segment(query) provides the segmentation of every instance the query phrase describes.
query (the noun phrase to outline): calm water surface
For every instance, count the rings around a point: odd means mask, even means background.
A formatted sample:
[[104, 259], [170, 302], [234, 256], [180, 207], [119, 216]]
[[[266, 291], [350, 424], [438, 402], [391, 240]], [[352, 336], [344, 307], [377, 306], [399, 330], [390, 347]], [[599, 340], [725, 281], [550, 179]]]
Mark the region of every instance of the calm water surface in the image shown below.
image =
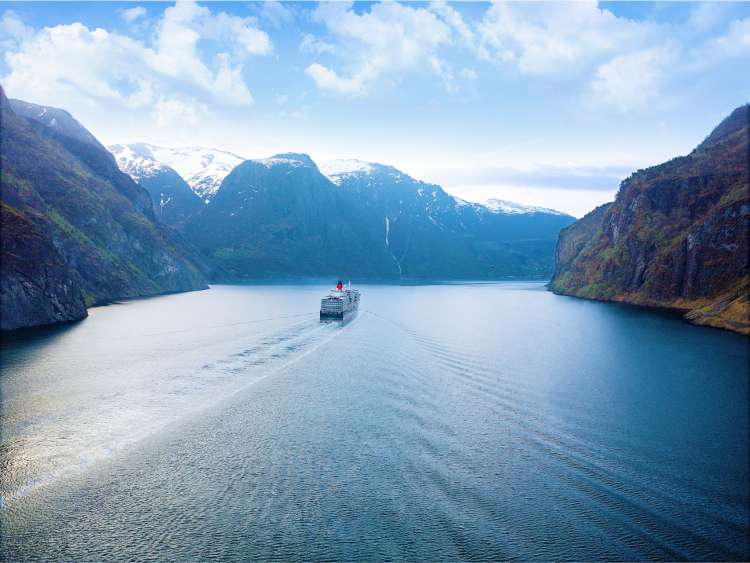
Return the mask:
[[364, 286], [361, 313], [347, 325], [318, 323], [317, 310], [323, 286], [218, 286], [209, 291], [162, 297], [93, 309], [85, 322], [4, 341], [0, 377], [0, 535], [0, 559], [367, 559], [451, 560], [506, 559], [750, 559], [748, 467], [748, 339], [727, 332], [690, 326], [677, 319], [647, 311], [556, 296], [536, 282], [405, 287]]

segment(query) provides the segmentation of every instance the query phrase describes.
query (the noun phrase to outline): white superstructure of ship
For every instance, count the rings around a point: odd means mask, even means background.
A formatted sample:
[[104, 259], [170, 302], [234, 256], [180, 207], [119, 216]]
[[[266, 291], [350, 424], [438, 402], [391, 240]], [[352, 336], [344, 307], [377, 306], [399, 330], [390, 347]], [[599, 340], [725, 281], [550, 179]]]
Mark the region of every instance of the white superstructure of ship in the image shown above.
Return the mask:
[[351, 288], [351, 282], [349, 282], [345, 288], [340, 281], [336, 288], [331, 290], [326, 297], [321, 300], [320, 315], [320, 320], [344, 320], [348, 318], [358, 310], [360, 299], [360, 294], [359, 290]]

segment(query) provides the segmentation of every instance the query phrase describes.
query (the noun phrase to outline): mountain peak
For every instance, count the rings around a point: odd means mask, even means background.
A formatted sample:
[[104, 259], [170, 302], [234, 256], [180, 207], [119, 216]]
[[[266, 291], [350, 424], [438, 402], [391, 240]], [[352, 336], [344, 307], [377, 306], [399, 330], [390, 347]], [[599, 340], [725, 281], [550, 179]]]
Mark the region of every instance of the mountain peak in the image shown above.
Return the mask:
[[334, 159], [322, 163], [319, 167], [320, 171], [332, 182], [337, 185], [341, 184], [343, 178], [350, 175], [359, 174], [368, 174], [374, 171], [374, 164], [356, 159]]
[[744, 128], [747, 129], [750, 125], [750, 102], [737, 108], [728, 116], [719, 123], [701, 145], [702, 146], [712, 145], [720, 141], [738, 131]]
[[310, 165], [315, 166], [315, 164], [309, 155], [305, 153], [299, 153], [289, 152], [285, 153], [278, 153], [271, 158], [288, 160], [297, 161], [305, 165]]
[[316, 165], [309, 155], [302, 153], [280, 153], [270, 157], [258, 159], [254, 159], [251, 161], [267, 168], [272, 168], [278, 166], [289, 166], [293, 168], [302, 167], [309, 167], [317, 169]]
[[243, 158], [232, 153], [216, 149], [201, 147], [166, 147], [140, 142], [123, 145], [111, 145], [109, 150], [115, 154], [121, 167], [127, 166], [127, 162], [120, 162], [120, 159], [142, 159], [151, 166], [165, 166], [174, 170], [184, 179], [193, 191], [197, 195], [205, 202], [210, 201], [218, 190], [224, 178], [238, 165], [243, 162]]
[[319, 165], [320, 171], [332, 182], [337, 185], [341, 185], [344, 180], [354, 176], [361, 176], [374, 174], [378, 173], [388, 175], [394, 178], [409, 179], [410, 177], [394, 167], [389, 165], [373, 162], [369, 162], [356, 159], [333, 159], [325, 162]]
[[104, 148], [95, 137], [68, 112], [62, 109], [35, 104], [16, 99], [10, 99], [9, 104], [16, 115], [26, 118], [41, 124], [49, 128], [58, 133], [100, 148], [104, 151]]
[[120, 170], [131, 176], [135, 181], [140, 183], [145, 178], [152, 177], [166, 170], [172, 170], [172, 168], [165, 164], [157, 161], [150, 156], [150, 152], [141, 144], [126, 145], [126, 144], [107, 145], [107, 148], [115, 157], [117, 163]]

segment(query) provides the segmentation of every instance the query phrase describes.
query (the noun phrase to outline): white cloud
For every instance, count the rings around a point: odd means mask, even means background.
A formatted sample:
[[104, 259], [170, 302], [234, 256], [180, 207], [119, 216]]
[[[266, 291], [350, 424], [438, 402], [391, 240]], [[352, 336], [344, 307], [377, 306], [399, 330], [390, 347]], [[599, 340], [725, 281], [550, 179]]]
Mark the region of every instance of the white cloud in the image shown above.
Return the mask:
[[[347, 94], [366, 94], [379, 78], [407, 71], [431, 71], [446, 79], [448, 66], [437, 53], [439, 47], [451, 42], [451, 29], [429, 9], [408, 7], [394, 2], [374, 4], [369, 11], [358, 15], [347, 3], [321, 3], [313, 14], [314, 19], [324, 24], [330, 33], [342, 47], [336, 50], [344, 71], [338, 71], [316, 62], [308, 66], [305, 72], [313, 78], [320, 89]], [[315, 44], [311, 38], [307, 43]]]
[[146, 15], [146, 9], [140, 6], [137, 6], [132, 8], [121, 10], [120, 13], [121, 17], [128, 23], [131, 23], [140, 18]]
[[250, 55], [267, 55], [271, 53], [273, 48], [268, 34], [256, 27], [257, 23], [255, 19], [249, 17], [243, 18], [236, 16], [232, 16], [222, 12], [212, 17], [208, 9], [204, 9], [203, 18], [196, 27], [200, 34], [202, 40], [226, 41], [233, 47], [234, 55], [240, 58]]
[[259, 16], [276, 28], [280, 28], [284, 25], [289, 24], [294, 18], [294, 14], [279, 1], [275, 0], [270, 0], [265, 2], [264, 2]]
[[[157, 23], [152, 41], [146, 42], [100, 28], [91, 29], [80, 22], [35, 30], [25, 27], [12, 12], [5, 12], [1, 24], [4, 38], [15, 38], [12, 47], [6, 49], [4, 56], [8, 72], [1, 80], [12, 95], [35, 102], [61, 106], [72, 111], [84, 111], [88, 108], [109, 108], [113, 110], [148, 108], [159, 123], [166, 123], [168, 116], [180, 115], [188, 122], [199, 118], [206, 101], [240, 105], [252, 104], [253, 98], [243, 76], [243, 62], [249, 55], [263, 55], [271, 52], [272, 46], [267, 34], [256, 27], [253, 19], [231, 16], [221, 12], [215, 14], [193, 2], [180, 2], [166, 9]], [[216, 55], [207, 58], [200, 47], [206, 42], [211, 42]]]
[[335, 53], [335, 46], [331, 43], [325, 41], [309, 33], [305, 34], [301, 43], [300, 44], [300, 50], [303, 52], [312, 54], [318, 56], [327, 53]]
[[[126, 37], [109, 33], [102, 29], [91, 30], [79, 23], [43, 29], [22, 42], [18, 49], [5, 52], [5, 61], [11, 72], [2, 79], [8, 90], [17, 96], [34, 101], [64, 100], [71, 96], [82, 97], [93, 103], [107, 101], [125, 104], [127, 96], [114, 85], [119, 81], [127, 80], [127, 76], [138, 76], [138, 61], [143, 59], [145, 50], [142, 46]], [[131, 82], [130, 87], [138, 87]]]
[[613, 106], [622, 111], [627, 111], [644, 108], [655, 100], [659, 98], [666, 68], [675, 60], [675, 53], [667, 47], [656, 47], [619, 56], [597, 68], [595, 78], [591, 84], [592, 92], [597, 100]]
[[26, 26], [13, 10], [6, 10], [0, 20], [0, 46], [9, 50], [17, 48], [19, 43], [33, 36], [34, 32], [33, 28]]
[[371, 67], [364, 65], [352, 76], [348, 78], [342, 78], [334, 71], [318, 63], [313, 63], [307, 67], [306, 72], [316, 83], [321, 90], [327, 90], [336, 92], [342, 94], [359, 94], [364, 92], [366, 83], [378, 74], [373, 72]]
[[475, 44], [476, 38], [475, 34], [470, 25], [466, 23], [461, 15], [458, 11], [451, 7], [443, 0], [437, 0], [430, 3], [430, 10], [442, 18], [442, 20], [452, 28], [466, 45], [471, 46]]
[[732, 11], [732, 3], [728, 2], [702, 2], [695, 4], [690, 14], [688, 22], [693, 29], [699, 32], [705, 32], [715, 28], [724, 23]]
[[444, 1], [438, 0], [423, 8], [388, 2], [374, 4], [368, 11], [357, 13], [350, 3], [323, 3], [314, 12], [312, 18], [326, 25], [331, 42], [308, 34], [301, 43], [301, 50], [318, 56], [333, 55], [335, 64], [316, 60], [305, 69], [320, 89], [353, 95], [367, 94], [378, 81], [407, 72], [429, 72], [441, 78], [448, 92], [456, 89], [456, 77], [473, 81], [477, 75], [474, 69], [462, 70], [455, 75], [452, 64], [443, 51], [446, 47], [463, 48], [485, 61], [515, 68], [527, 75], [559, 75], [572, 73], [596, 75], [595, 89], [600, 92], [602, 100], [609, 100], [621, 107], [635, 104], [636, 96], [625, 94], [618, 99], [606, 88], [639, 61], [649, 66], [639, 85], [653, 89], [657, 86], [659, 54], [669, 46], [671, 27], [648, 21], [636, 21], [616, 16], [593, 1], [566, 3], [497, 3], [490, 5], [478, 20], [466, 20], [458, 10]]
[[495, 3], [488, 9], [478, 27], [478, 43], [476, 47], [481, 57], [496, 63], [514, 65], [523, 73], [533, 75], [555, 74], [577, 70], [585, 63], [589, 63], [639, 47], [659, 37], [659, 25], [647, 22], [637, 22], [624, 18], [617, 17], [606, 9], [599, 8], [595, 1], [565, 3]]
[[442, 79], [444, 84], [445, 89], [449, 92], [455, 91], [456, 87], [454, 79], [454, 74], [452, 65], [448, 62], [433, 55], [430, 59], [430, 65], [434, 73]]
[[717, 54], [731, 57], [738, 56], [746, 56], [750, 55], [750, 17], [735, 20], [730, 23], [727, 33], [712, 40], [708, 43], [709, 49], [715, 50]]
[[475, 80], [479, 77], [478, 76], [477, 72], [473, 69], [464, 67], [466, 68], [461, 68], [460, 75], [461, 77], [467, 80]]
[[194, 126], [208, 113], [208, 109], [204, 104], [200, 104], [190, 100], [170, 99], [165, 98], [158, 101], [155, 106], [155, 117], [158, 124], [162, 127]]
[[278, 109], [278, 115], [285, 118], [302, 119], [306, 118], [309, 110], [309, 106], [303, 102], [304, 98], [304, 94], [298, 97], [293, 104], [289, 104], [289, 96], [286, 94], [277, 94], [275, 98]]

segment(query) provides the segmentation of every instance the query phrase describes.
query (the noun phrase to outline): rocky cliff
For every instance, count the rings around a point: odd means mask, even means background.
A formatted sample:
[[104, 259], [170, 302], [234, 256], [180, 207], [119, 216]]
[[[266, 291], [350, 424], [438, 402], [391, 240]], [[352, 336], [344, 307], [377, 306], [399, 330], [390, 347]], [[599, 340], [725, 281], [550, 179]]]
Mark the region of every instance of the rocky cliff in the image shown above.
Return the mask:
[[85, 317], [84, 307], [117, 299], [205, 288], [204, 267], [191, 249], [176, 232], [156, 220], [149, 193], [119, 170], [111, 154], [70, 115], [57, 109], [44, 113], [40, 106], [16, 104], [27, 117], [16, 114], [0, 87], [0, 194], [3, 212], [0, 329], [11, 329]]
[[679, 309], [693, 322], [750, 334], [749, 272], [750, 186], [750, 104], [733, 111], [691, 154], [635, 173], [623, 182], [614, 203], [598, 208], [560, 233], [556, 255], [556, 270], [549, 287], [555, 292], [587, 298]]
[[39, 324], [47, 324], [81, 319], [87, 315], [81, 285], [78, 278], [46, 237], [17, 211], [0, 201], [0, 254], [2, 258], [2, 274], [0, 278], [0, 293], [2, 300], [0, 328], [7, 329]]

